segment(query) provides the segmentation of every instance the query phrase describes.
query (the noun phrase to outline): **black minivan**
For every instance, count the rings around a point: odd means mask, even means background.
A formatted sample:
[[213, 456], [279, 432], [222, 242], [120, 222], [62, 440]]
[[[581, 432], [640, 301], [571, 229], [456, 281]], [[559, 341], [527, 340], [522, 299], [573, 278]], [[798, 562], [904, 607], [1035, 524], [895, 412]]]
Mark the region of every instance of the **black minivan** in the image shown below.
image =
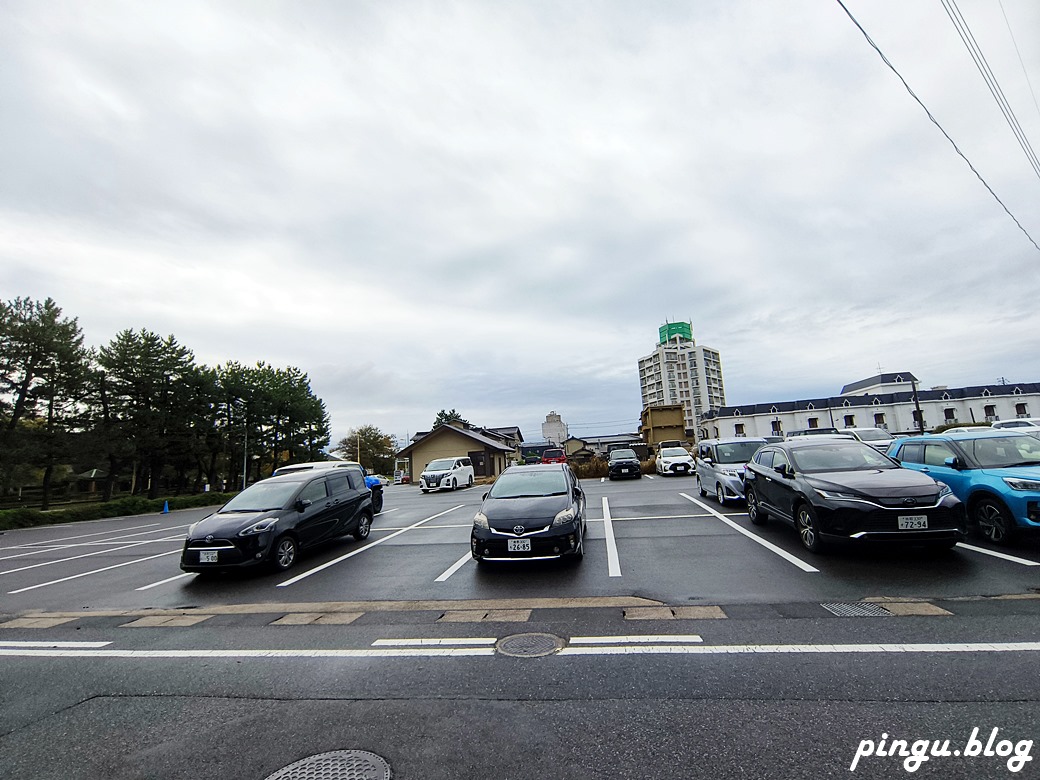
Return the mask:
[[179, 568], [189, 572], [204, 572], [264, 565], [283, 572], [295, 563], [300, 550], [350, 533], [360, 542], [368, 537], [373, 517], [372, 498], [360, 466], [319, 471], [300, 471], [266, 479], [251, 485], [214, 513], [193, 524], [188, 530]]

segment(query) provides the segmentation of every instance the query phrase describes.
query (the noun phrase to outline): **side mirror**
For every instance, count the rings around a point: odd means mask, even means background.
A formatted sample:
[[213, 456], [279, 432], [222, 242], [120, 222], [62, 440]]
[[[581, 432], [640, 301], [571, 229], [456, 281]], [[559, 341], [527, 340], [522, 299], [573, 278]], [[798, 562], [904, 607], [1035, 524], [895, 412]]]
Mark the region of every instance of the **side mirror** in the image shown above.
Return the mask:
[[792, 478], [794, 475], [793, 471], [788, 464], [782, 464], [775, 467], [775, 471], [785, 478]]
[[702, 456], [701, 460], [705, 463], [709, 465], [713, 463], [712, 457], [708, 456]]
[[961, 470], [964, 468], [964, 464], [961, 458], [957, 456], [952, 456], [954, 457], [949, 457], [944, 460], [944, 465], [947, 467], [952, 468], [956, 470]]
[[312, 505], [312, 502], [308, 499], [298, 499], [295, 504], [296, 511], [302, 512], [308, 507]]

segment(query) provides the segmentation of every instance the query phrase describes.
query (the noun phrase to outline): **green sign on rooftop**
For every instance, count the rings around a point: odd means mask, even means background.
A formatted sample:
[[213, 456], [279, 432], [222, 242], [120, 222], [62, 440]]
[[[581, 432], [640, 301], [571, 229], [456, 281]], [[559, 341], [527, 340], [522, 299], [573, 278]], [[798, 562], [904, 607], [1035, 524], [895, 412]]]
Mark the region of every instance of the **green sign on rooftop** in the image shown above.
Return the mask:
[[676, 322], [674, 323], [667, 323], [659, 328], [660, 344], [664, 344], [676, 336], [680, 337], [687, 340], [693, 340], [692, 325], [688, 322]]

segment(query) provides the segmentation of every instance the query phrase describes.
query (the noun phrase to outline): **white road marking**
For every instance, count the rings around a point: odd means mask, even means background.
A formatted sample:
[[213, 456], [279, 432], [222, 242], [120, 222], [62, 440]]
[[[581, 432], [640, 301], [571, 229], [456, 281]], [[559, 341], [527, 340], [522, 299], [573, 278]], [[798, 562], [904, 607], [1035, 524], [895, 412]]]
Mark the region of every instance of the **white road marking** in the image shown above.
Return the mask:
[[570, 645], [595, 645], [641, 643], [658, 643], [667, 642], [690, 643], [698, 643], [703, 641], [699, 635], [630, 635], [626, 636], [603, 636], [581, 637], [571, 637]]
[[[96, 536], [99, 536], [112, 533], [112, 531], [104, 531], [61, 538], [37, 542], [31, 542], [6, 548], [4, 549], [12, 549], [31, 548], [38, 545], [56, 545], [64, 542]], [[157, 523], [132, 527], [120, 530], [129, 531], [145, 528], [154, 528], [162, 524]]]
[[444, 572], [436, 578], [435, 582], [444, 582], [470, 560], [472, 559], [472, 554], [469, 551]]
[[144, 540], [112, 548], [108, 548], [65, 558], [56, 559], [0, 572], [0, 576], [67, 562], [123, 550], [130, 549], [143, 545], [158, 542], [167, 542], [182, 539], [181, 535], [176, 537], [156, 540]]
[[499, 639], [492, 637], [478, 637], [476, 638], [416, 638], [394, 639], [382, 639], [376, 640], [372, 643], [372, 647], [393, 646], [451, 646], [474, 645], [495, 645]]
[[157, 587], [185, 578], [193, 576], [189, 571], [181, 574], [168, 578], [152, 584], [137, 588], [136, 591], [145, 591]]
[[[136, 650], [96, 649], [80, 646], [67, 648], [57, 647], [58, 643], [42, 643], [45, 647], [7, 647], [0, 643], [0, 657], [28, 657], [150, 659], [214, 659], [373, 658], [494, 656], [497, 652], [493, 646], [444, 646], [443, 642], [431, 646], [421, 640], [389, 640], [398, 646], [382, 646], [363, 649], [230, 649]], [[1040, 652], [1040, 642], [994, 642], [990, 643], [893, 643], [750, 645], [656, 644], [589, 646], [567, 646], [554, 655], [562, 656], [660, 654], [700, 655], [787, 654], [844, 654], [851, 655]], [[475, 645], [478, 640], [464, 640]], [[487, 643], [498, 640], [481, 640]]]
[[64, 648], [68, 649], [77, 648], [103, 648], [113, 643], [106, 641], [91, 642], [59, 641], [49, 642], [45, 641], [0, 641], [0, 648]]
[[36, 589], [77, 579], [99, 573], [150, 560], [170, 555], [181, 554], [182, 550], [180, 547], [178, 549], [165, 553], [145, 557], [70, 576], [48, 582], [41, 583], [31, 586], [7, 592], [9, 595], [13, 595]]
[[611, 521], [608, 499], [604, 496], [602, 499], [602, 506], [604, 529], [607, 548], [608, 576], [613, 577], [621, 577], [622, 575], [619, 561], [619, 557]]
[[1026, 566], [1040, 566], [1039, 562], [1021, 558], [996, 551], [986, 549], [963, 543], [958, 543], [957, 546], [971, 551], [981, 553]]
[[355, 556], [401, 534], [418, 527], [432, 520], [445, 515], [466, 505], [456, 505], [456, 506], [427, 518], [380, 539], [370, 542], [365, 546], [323, 564], [278, 584], [276, 587], [287, 587], [315, 574]]
[[819, 573], [818, 569], [771, 543], [749, 532], [722, 514], [709, 506], [685, 493], [680, 493], [681, 496], [696, 504], [743, 535], [768, 549], [799, 568], [808, 573]]

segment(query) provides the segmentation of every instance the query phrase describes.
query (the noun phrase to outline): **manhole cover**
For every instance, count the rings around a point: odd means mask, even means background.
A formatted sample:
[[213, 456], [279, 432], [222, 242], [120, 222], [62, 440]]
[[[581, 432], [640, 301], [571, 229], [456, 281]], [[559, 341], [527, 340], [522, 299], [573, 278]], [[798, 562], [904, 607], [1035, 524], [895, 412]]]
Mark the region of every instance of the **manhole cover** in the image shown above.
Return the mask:
[[850, 617], [875, 617], [892, 616], [892, 613], [879, 605], [871, 603], [822, 603], [821, 606], [837, 616]]
[[537, 657], [550, 655], [559, 651], [565, 644], [564, 640], [551, 634], [537, 633], [524, 633], [505, 637], [496, 643], [496, 650], [501, 654], [514, 657]]
[[268, 776], [265, 780], [391, 780], [391, 768], [384, 759], [370, 752], [355, 750], [343, 750], [324, 753], [302, 759]]

